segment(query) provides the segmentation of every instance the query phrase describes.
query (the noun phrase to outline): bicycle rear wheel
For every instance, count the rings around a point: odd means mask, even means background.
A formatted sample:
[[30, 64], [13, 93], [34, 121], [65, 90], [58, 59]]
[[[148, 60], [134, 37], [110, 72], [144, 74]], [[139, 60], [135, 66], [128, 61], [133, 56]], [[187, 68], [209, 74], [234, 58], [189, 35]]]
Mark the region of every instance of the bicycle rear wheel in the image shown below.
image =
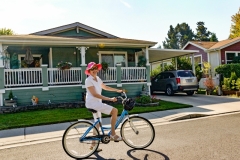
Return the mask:
[[146, 119], [142, 117], [136, 116], [132, 116], [134, 117], [130, 117], [129, 120], [127, 118], [123, 123], [120, 132], [124, 142], [131, 148], [140, 149], [148, 147], [153, 141], [155, 137], [155, 131], [153, 125]]
[[[88, 129], [88, 128], [92, 126], [92, 123], [88, 121], [80, 121], [73, 124], [66, 129], [62, 138], [62, 145], [65, 152], [71, 157], [77, 159], [86, 158], [92, 155], [98, 147], [100, 142], [99, 140], [92, 140], [92, 137], [99, 136], [99, 132], [96, 127], [94, 127], [86, 134], [86, 138], [82, 141], [80, 141], [80, 138], [85, 134]], [[89, 140], [86, 139], [89, 138]]]

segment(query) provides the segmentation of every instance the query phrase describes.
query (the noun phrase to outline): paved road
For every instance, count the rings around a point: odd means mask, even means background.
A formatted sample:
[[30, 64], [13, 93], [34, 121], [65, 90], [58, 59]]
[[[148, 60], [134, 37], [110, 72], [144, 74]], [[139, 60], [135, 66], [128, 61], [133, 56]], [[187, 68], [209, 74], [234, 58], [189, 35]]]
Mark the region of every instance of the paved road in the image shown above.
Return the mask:
[[[227, 160], [239, 160], [240, 136], [240, 130], [239, 125], [240, 117], [240, 113], [235, 113], [235, 114], [207, 117], [195, 119], [173, 122], [168, 123], [155, 126], [156, 134], [156, 138], [151, 146], [144, 150], [134, 150], [125, 145], [123, 142], [116, 143], [112, 142], [107, 145], [100, 144], [103, 151], [95, 154], [89, 159], [135, 159], [156, 160], [154, 159], [163, 160], [190, 160], [194, 159], [199, 160], [203, 159], [220, 160], [222, 159]], [[45, 143], [0, 150], [1, 159], [14, 160], [24, 160], [28, 159], [41, 160], [70, 160], [71, 158], [66, 155], [62, 148], [60, 139], [57, 141]]]

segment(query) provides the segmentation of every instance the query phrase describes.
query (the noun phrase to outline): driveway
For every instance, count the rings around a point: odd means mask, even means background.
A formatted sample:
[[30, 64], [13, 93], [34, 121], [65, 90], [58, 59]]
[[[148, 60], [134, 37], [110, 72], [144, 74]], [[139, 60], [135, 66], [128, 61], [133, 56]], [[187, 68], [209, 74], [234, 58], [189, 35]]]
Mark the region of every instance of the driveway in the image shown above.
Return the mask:
[[154, 92], [154, 95], [156, 95], [158, 99], [159, 98], [166, 101], [170, 101], [179, 103], [188, 104], [195, 106], [195, 107], [204, 105], [217, 104], [227, 103], [236, 102], [240, 102], [240, 98], [232, 98], [224, 96], [206, 95], [199, 94], [195, 94], [192, 96], [188, 96], [184, 93], [177, 93], [172, 96], [168, 96], [163, 93], [158, 93]]
[[[174, 110], [172, 112], [175, 112], [172, 114], [177, 114], [178, 111], [180, 117], [184, 115], [196, 115], [198, 114], [199, 116], [204, 115], [212, 115], [225, 113], [229, 113], [233, 112], [240, 111], [240, 98], [232, 98], [224, 96], [217, 96], [209, 95], [195, 94], [192, 96], [188, 96], [184, 93], [179, 93], [175, 94], [172, 96], [168, 96], [163, 93], [156, 93], [155, 91], [154, 95], [158, 98], [162, 100], [179, 103], [193, 105], [193, 107], [189, 108], [180, 109]], [[171, 111], [170, 109], [169, 112], [171, 112]]]

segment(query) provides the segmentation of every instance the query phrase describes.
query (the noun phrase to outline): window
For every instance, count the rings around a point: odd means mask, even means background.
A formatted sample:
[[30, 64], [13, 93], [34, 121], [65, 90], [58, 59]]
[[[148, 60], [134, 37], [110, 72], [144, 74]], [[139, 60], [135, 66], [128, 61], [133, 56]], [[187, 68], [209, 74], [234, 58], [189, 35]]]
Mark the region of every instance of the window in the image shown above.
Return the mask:
[[[200, 55], [196, 55], [198, 56], [194, 56], [194, 63], [199, 65], [201, 68], [202, 64], [202, 56]], [[192, 63], [192, 57], [188, 57], [190, 58], [191, 65]]]
[[226, 52], [225, 56], [226, 58], [226, 64], [232, 63], [232, 62], [234, 58], [234, 57], [239, 56], [240, 56], [240, 52], [236, 52], [238, 51], [234, 52]]
[[[28, 65], [28, 67], [35, 67], [37, 60], [41, 66], [42, 62], [42, 57], [41, 56], [43, 55], [39, 54], [32, 54], [34, 61], [33, 63]], [[20, 65], [22, 69], [23, 67], [21, 62], [24, 60], [25, 54], [18, 54], [18, 59], [21, 64], [22, 65]]]
[[99, 51], [99, 60], [100, 64], [102, 62], [107, 62], [109, 65], [109, 67], [115, 67], [117, 63], [118, 64], [121, 64], [122, 67], [127, 67], [127, 52], [119, 52], [115, 51], [117, 52], [111, 51]]

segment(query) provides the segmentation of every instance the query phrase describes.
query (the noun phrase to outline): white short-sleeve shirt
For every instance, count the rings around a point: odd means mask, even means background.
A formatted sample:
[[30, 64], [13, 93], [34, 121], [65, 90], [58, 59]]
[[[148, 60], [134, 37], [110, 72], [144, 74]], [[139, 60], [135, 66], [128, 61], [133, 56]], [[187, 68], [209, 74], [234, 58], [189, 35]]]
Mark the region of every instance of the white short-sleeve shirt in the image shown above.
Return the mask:
[[86, 99], [86, 105], [91, 104], [93, 102], [97, 102], [95, 101], [101, 102], [102, 100], [95, 97], [89, 92], [88, 87], [94, 86], [95, 89], [98, 94], [101, 94], [102, 90], [102, 87], [101, 86], [103, 82], [102, 81], [97, 75], [96, 79], [97, 77], [97, 81], [96, 81], [93, 79], [95, 78], [90, 75], [87, 79], [86, 77], [85, 84], [87, 90]]
[[[87, 108], [90, 108], [98, 111], [99, 118], [102, 112], [109, 115], [113, 107], [109, 105], [102, 103], [102, 99], [97, 98], [92, 95], [88, 89], [88, 87], [94, 86], [95, 89], [97, 93], [101, 95], [102, 89], [102, 83], [103, 83], [101, 79], [97, 76], [97, 81], [93, 80], [94, 76], [93, 78], [91, 75], [85, 80], [85, 84], [87, 91], [86, 98], [86, 102], [85, 104]], [[93, 118], [96, 119], [96, 117]]]

